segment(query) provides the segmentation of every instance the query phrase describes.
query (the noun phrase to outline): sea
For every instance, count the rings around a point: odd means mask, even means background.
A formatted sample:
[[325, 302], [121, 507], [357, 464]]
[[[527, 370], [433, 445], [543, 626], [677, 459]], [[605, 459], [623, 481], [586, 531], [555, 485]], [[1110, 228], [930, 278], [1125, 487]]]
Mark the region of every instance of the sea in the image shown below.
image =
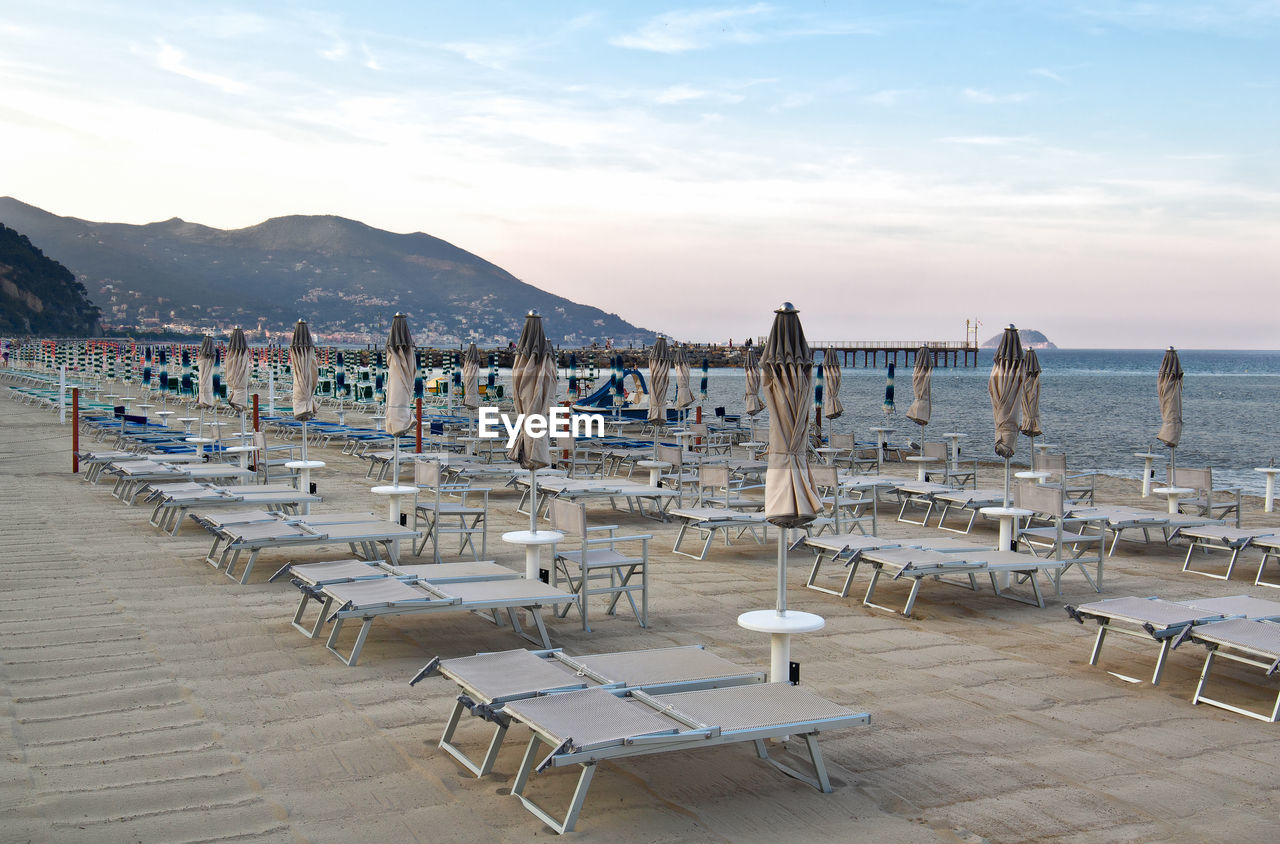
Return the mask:
[[[1038, 441], [1054, 445], [1053, 452], [1065, 454], [1069, 471], [1095, 470], [1118, 477], [1141, 478], [1142, 462], [1134, 453], [1150, 451], [1163, 455], [1170, 450], [1154, 438], [1162, 423], [1155, 383], [1164, 350], [1049, 350], [1036, 350], [1042, 368], [1040, 405], [1042, 436]], [[1213, 467], [1215, 487], [1239, 487], [1248, 494], [1262, 495], [1266, 477], [1253, 469], [1280, 460], [1280, 351], [1178, 351], [1184, 372], [1183, 405], [1184, 430], [1175, 456], [1178, 467]], [[934, 368], [932, 386], [932, 417], [926, 435], [931, 440], [946, 432], [966, 433], [960, 447], [964, 456], [994, 460], [994, 424], [987, 386], [993, 350], [982, 350], [977, 368]], [[860, 439], [873, 440], [872, 426], [892, 426], [891, 441], [920, 440], [920, 430], [905, 414], [912, 401], [911, 366], [898, 365], [895, 374], [895, 410], [884, 412], [887, 370], [884, 364], [877, 368], [844, 367], [839, 392], [845, 415], [823, 424], [838, 432], [854, 432]], [[725, 406], [729, 413], [742, 412], [746, 378], [740, 369], [710, 369], [705, 407]], [[1028, 464], [1031, 443], [1020, 436], [1015, 463]], [[701, 372], [695, 367], [691, 384], [697, 395]]]

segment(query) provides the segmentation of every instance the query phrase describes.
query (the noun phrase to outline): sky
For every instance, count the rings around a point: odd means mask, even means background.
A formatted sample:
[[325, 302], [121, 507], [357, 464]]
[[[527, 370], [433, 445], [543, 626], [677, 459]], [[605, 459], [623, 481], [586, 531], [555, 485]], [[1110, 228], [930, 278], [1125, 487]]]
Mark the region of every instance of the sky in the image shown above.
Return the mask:
[[1280, 271], [1280, 0], [959, 2], [446, 2], [289, 2], [4, 0], [0, 24], [0, 192], [55, 213], [100, 221], [143, 223], [175, 217], [228, 229], [287, 214], [337, 214], [397, 232], [426, 231], [495, 263], [525, 281], [683, 340], [717, 341], [767, 333], [774, 307], [793, 300], [811, 340], [960, 340], [968, 318], [981, 321], [981, 340], [1012, 322], [1072, 347], [1280, 348], [1276, 318]]

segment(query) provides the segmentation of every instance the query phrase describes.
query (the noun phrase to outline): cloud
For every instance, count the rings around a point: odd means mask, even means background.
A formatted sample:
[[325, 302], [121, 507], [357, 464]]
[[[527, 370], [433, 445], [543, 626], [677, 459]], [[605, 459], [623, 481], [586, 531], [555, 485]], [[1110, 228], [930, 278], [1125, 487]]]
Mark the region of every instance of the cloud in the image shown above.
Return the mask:
[[160, 39], [155, 53], [135, 49], [134, 52], [150, 56], [160, 69], [179, 75], [229, 94], [243, 94], [249, 90], [249, 86], [241, 81], [220, 74], [198, 70], [189, 66], [186, 53]]
[[1031, 74], [1041, 76], [1062, 84], [1066, 84], [1065, 78], [1051, 70], [1044, 68], [1035, 68], [1029, 71]]
[[774, 9], [767, 4], [759, 3], [747, 7], [682, 11], [674, 11], [660, 14], [643, 25], [635, 33], [612, 38], [609, 43], [619, 47], [666, 53], [675, 53], [711, 47], [723, 43], [754, 43], [762, 38], [742, 25], [772, 17]]
[[985, 105], [998, 104], [1014, 104], [1027, 101], [1031, 95], [1023, 92], [1004, 94], [997, 94], [984, 89], [965, 88], [961, 93], [965, 100], [972, 103]]
[[943, 143], [962, 144], [980, 146], [1006, 146], [1027, 143], [1034, 139], [1027, 136], [956, 136], [939, 138], [938, 140]]
[[863, 97], [863, 101], [871, 104], [888, 106], [897, 104], [902, 99], [912, 92], [907, 89], [885, 89]]
[[454, 53], [475, 64], [495, 70], [504, 70], [525, 53], [525, 48], [512, 43], [494, 42], [451, 42], [439, 45], [445, 50]]
[[654, 97], [654, 102], [664, 105], [680, 104], [698, 101], [726, 104], [734, 104], [742, 102], [746, 97], [738, 94], [730, 94], [701, 89], [685, 84], [678, 84], [669, 87], [657, 93]]
[[367, 69], [377, 71], [382, 69], [377, 59], [373, 54], [367, 43], [361, 42], [361, 48], [364, 58], [363, 64]]

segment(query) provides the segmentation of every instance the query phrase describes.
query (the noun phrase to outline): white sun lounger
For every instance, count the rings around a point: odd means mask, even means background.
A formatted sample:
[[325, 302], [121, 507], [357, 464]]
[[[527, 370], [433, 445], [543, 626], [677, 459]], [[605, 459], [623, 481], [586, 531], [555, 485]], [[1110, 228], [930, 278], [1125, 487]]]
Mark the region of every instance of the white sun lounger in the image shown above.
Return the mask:
[[1260, 713], [1207, 696], [1204, 692], [1214, 663], [1217, 657], [1262, 669], [1265, 677], [1272, 678], [1280, 666], [1280, 624], [1267, 620], [1237, 618], [1191, 628], [1188, 634], [1189, 640], [1205, 646], [1208, 650], [1198, 683], [1192, 697], [1192, 704], [1204, 703], [1271, 724], [1280, 719], [1280, 692], [1269, 713]]
[[198, 512], [190, 514], [190, 519], [214, 536], [210, 550], [205, 557], [205, 562], [217, 569], [224, 563], [219, 549], [228, 537], [234, 535], [233, 528], [249, 525], [305, 522], [312, 526], [333, 524], [377, 522], [380, 518], [371, 512], [344, 512], [299, 514], [288, 514], [261, 509], [239, 511]]
[[254, 472], [231, 465], [213, 464], [178, 466], [149, 461], [131, 461], [110, 464], [106, 470], [117, 478], [111, 494], [131, 506], [150, 485], [159, 483], [194, 482], [233, 483], [252, 479]]
[[[633, 756], [709, 747], [727, 743], [752, 742], [759, 757], [788, 775], [805, 781], [824, 792], [832, 791], [816, 736], [819, 732], [869, 724], [870, 716], [833, 703], [803, 688], [780, 683], [764, 683], [658, 695], [636, 690], [619, 697], [600, 687], [508, 702], [503, 712], [513, 721], [525, 724], [533, 733], [510, 792], [534, 815], [562, 834], [573, 830], [598, 763]], [[549, 768], [577, 765], [582, 768], [567, 812], [562, 820], [554, 817], [526, 795], [531, 773]], [[800, 736], [807, 747], [814, 775], [803, 774], [769, 757], [765, 741], [786, 736]], [[539, 761], [539, 748], [545, 744], [552, 752]]]
[[[861, 557], [864, 551], [901, 547], [903, 543], [871, 535], [846, 533], [834, 535], [802, 537], [802, 544], [815, 551], [815, 559], [806, 586], [811, 589], [843, 598], [847, 597]], [[837, 590], [819, 584], [818, 579], [824, 562], [840, 563], [848, 570], [841, 588]]]
[[[1219, 524], [1194, 527], [1180, 527], [1175, 533], [1176, 537], [1187, 539], [1189, 543], [1182, 571], [1222, 580], [1229, 580], [1240, 553], [1261, 538], [1271, 538], [1280, 533], [1280, 528], [1262, 528], [1246, 529]], [[1192, 569], [1192, 557], [1197, 548], [1207, 554], [1212, 550], [1230, 551], [1230, 557], [1224, 574]]]
[[910, 616], [920, 589], [925, 578], [941, 579], [943, 575], [956, 574], [968, 575], [970, 587], [976, 590], [975, 574], [984, 570], [987, 564], [981, 559], [960, 554], [951, 554], [910, 547], [897, 547], [863, 550], [858, 561], [872, 566], [874, 571], [862, 604], [867, 606], [892, 612], [900, 611], [874, 602], [875, 592], [883, 575], [888, 572], [894, 580], [906, 577], [911, 579], [912, 585], [904, 607], [900, 612], [906, 616]]
[[[514, 632], [522, 638], [549, 649], [550, 643], [541, 612], [543, 606], [553, 606], [574, 602], [575, 595], [540, 581], [508, 576], [504, 571], [493, 579], [478, 580], [464, 573], [456, 579], [449, 579], [447, 570], [439, 573], [439, 579], [427, 580], [390, 574], [376, 579], [345, 580], [313, 587], [297, 582], [303, 596], [295, 617], [295, 628], [314, 638], [326, 622], [332, 625], [325, 647], [348, 666], [356, 665], [374, 619], [382, 616], [464, 611], [481, 614], [500, 625], [499, 611], [505, 611]], [[352, 619], [360, 619], [361, 627], [349, 652], [345, 656], [337, 647], [344, 623]], [[310, 632], [300, 622], [309, 600], [321, 602], [320, 617]], [[519, 610], [525, 610], [537, 628], [537, 638], [525, 632], [517, 616]], [[432, 564], [415, 568], [432, 569], [458, 565], [474, 567], [476, 563]]]
[[1273, 588], [1280, 588], [1280, 583], [1270, 582], [1263, 580], [1268, 561], [1274, 560], [1280, 563], [1280, 534], [1273, 536], [1256, 538], [1252, 544], [1263, 552], [1254, 584], [1260, 586], [1265, 586]]
[[[1043, 558], [1031, 553], [1023, 553], [1010, 550], [999, 550], [967, 544], [957, 546], [925, 546], [931, 550], [949, 554], [960, 554], [969, 559], [983, 561], [985, 565], [981, 571], [987, 573], [996, 596], [1044, 608], [1045, 604], [1038, 580], [1039, 575], [1046, 575], [1055, 587], [1055, 594], [1061, 594], [1061, 578], [1064, 571], [1079, 562], [1069, 559], [1060, 560], [1050, 557]], [[1010, 586], [1019, 583], [1028, 583], [1032, 590], [1032, 596], [1028, 598], [1011, 590]], [[977, 590], [972, 573], [970, 579], [971, 587]]]
[[[669, 511], [668, 515], [682, 520], [673, 547], [673, 553], [699, 560], [704, 560], [717, 531], [723, 532], [725, 545], [730, 545], [730, 533], [739, 538], [749, 531], [759, 545], [763, 540], [756, 530], [763, 527], [767, 530], [767, 522], [763, 513], [749, 513], [731, 509], [711, 507], [677, 507]], [[701, 552], [697, 555], [681, 550], [680, 546], [690, 529], [705, 537]]]
[[[964, 534], [969, 534], [981, 508], [1001, 505], [1004, 500], [1004, 489], [988, 488], [976, 488], [934, 493], [932, 497], [935, 504], [941, 503], [942, 507], [937, 527], [941, 530]], [[963, 528], [952, 527], [948, 526], [946, 520], [949, 513], [954, 510], [970, 513], [967, 522]]]
[[[222, 549], [214, 563], [215, 567], [223, 568], [226, 575], [242, 584], [246, 583], [260, 552], [267, 549], [311, 545], [346, 544], [358, 555], [370, 560], [380, 558], [379, 545], [392, 564], [398, 563], [397, 543], [402, 540], [412, 540], [418, 537], [418, 531], [392, 524], [385, 520], [372, 520], [363, 522], [332, 524], [318, 524], [306, 521], [292, 522], [279, 521], [229, 526], [218, 532], [214, 541], [222, 540]], [[237, 576], [235, 567], [246, 550], [249, 555], [242, 572]]]
[[[895, 485], [894, 489], [901, 502], [897, 521], [926, 527], [933, 509], [936, 505], [936, 496], [940, 494], [964, 492], [955, 486], [924, 481], [908, 480]], [[924, 514], [918, 522], [906, 515], [907, 508], [912, 505], [924, 508]]]
[[[1186, 603], [1170, 602], [1158, 598], [1122, 597], [1073, 606], [1065, 606], [1068, 616], [1083, 625], [1085, 618], [1094, 618], [1100, 626], [1088, 664], [1096, 666], [1103, 643], [1110, 632], [1142, 639], [1154, 639], [1161, 647], [1152, 677], [1152, 684], [1158, 686], [1168, 654], [1176, 639], [1187, 627], [1222, 620], [1225, 616], [1221, 610], [1192, 606]], [[1127, 680], [1133, 679], [1116, 674]]]
[[302, 504], [322, 501], [321, 496], [300, 491], [290, 485], [252, 485], [218, 486], [207, 484], [195, 484], [194, 488], [172, 489], [165, 486], [153, 488], [147, 499], [155, 505], [149, 523], [173, 536], [179, 532], [188, 512], [197, 507], [204, 509], [238, 505], [263, 507], [268, 510], [296, 514]]
[[[737, 665], [696, 645], [572, 657], [559, 650], [530, 651], [521, 649], [446, 660], [435, 657], [411, 680], [410, 686], [437, 673], [458, 684], [460, 693], [438, 745], [479, 778], [491, 771], [511, 721], [502, 714], [503, 707], [511, 701], [598, 686], [609, 690], [641, 689], [653, 692], [685, 691], [764, 682], [766, 674]], [[482, 762], [476, 763], [453, 741], [464, 709], [496, 726]]]

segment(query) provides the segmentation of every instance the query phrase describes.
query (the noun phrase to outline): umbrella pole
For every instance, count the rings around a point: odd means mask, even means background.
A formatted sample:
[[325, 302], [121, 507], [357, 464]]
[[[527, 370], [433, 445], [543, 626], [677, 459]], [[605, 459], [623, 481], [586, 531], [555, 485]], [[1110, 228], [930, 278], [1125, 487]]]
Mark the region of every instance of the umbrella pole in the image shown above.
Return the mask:
[[400, 464], [399, 452], [400, 446], [399, 439], [399, 435], [393, 435], [393, 459], [392, 482], [392, 486], [398, 487], [400, 483]]
[[1010, 457], [1004, 457], [1004, 476], [1003, 499], [1003, 507], [1008, 508], [1010, 504]]
[[1030, 453], [1030, 468], [1033, 473], [1036, 469], [1035, 452], [1035, 435], [1029, 435]]
[[777, 597], [776, 610], [779, 615], [785, 615], [787, 611], [786, 576], [787, 556], [787, 542], [789, 529], [785, 527], [779, 527], [778, 536], [777, 565]]
[[530, 468], [530, 533], [537, 533], [537, 498], [536, 469]]
[[307, 452], [308, 436], [308, 429], [307, 420], [304, 419], [302, 423], [302, 446], [301, 450], [302, 454], [301, 458], [304, 463], [308, 460]]

